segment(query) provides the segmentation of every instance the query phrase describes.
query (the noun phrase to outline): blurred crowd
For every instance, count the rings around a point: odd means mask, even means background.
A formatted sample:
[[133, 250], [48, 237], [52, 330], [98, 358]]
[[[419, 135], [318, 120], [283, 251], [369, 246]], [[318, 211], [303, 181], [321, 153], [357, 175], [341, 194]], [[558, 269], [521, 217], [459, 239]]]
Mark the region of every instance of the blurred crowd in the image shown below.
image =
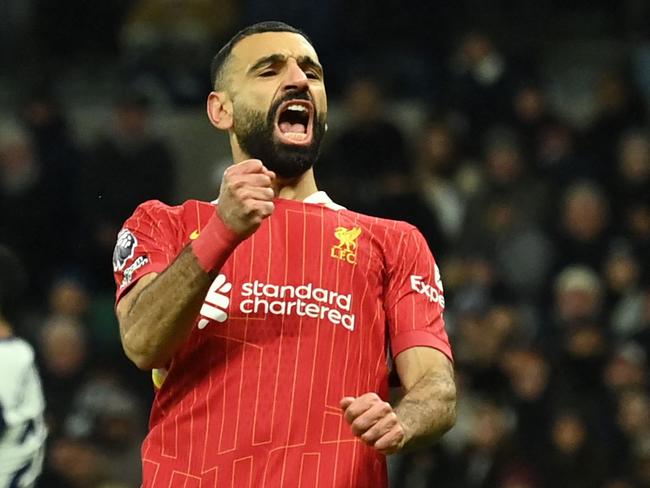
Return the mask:
[[29, 292], [24, 298], [15, 332], [31, 341], [37, 352], [46, 401], [49, 438], [45, 472], [39, 486], [58, 487], [136, 486], [139, 475], [139, 444], [146, 430], [147, 412], [151, 397], [150, 381], [145, 375], [137, 374], [124, 359], [114, 312], [112, 270], [109, 263], [117, 231], [139, 202], [152, 197], [171, 201], [173, 193], [173, 162], [166, 143], [148, 132], [149, 120], [148, 103], [142, 95], [131, 92], [116, 99], [113, 126], [89, 147], [80, 147], [68, 131], [64, 113], [54, 99], [41, 93], [29, 99], [15, 119], [0, 124], [0, 241], [9, 246], [20, 256], [29, 276]]
[[[395, 52], [348, 73], [342, 63], [327, 64], [337, 43], [314, 24], [315, 40], [325, 43], [325, 71], [335, 79], [333, 102], [342, 116], [339, 126], [332, 126], [316, 170], [320, 185], [336, 202], [357, 211], [409, 221], [421, 228], [440, 266], [447, 300], [445, 318], [454, 349], [460, 400], [457, 426], [435, 447], [390, 458], [392, 486], [452, 488], [650, 488], [650, 132], [641, 65], [636, 76], [619, 67], [601, 73], [593, 99], [593, 119], [579, 127], [550, 101], [549, 85], [532, 58], [523, 63], [500, 48], [494, 38], [479, 29], [449, 38], [456, 40], [432, 67], [413, 54], [393, 60]], [[146, 419], [152, 391], [148, 376], [129, 364], [121, 351], [113, 307], [111, 253], [119, 226], [140, 202], [154, 198], [177, 204], [178, 165], [166, 142], [152, 128], [160, 100], [177, 107], [195, 104], [207, 94], [207, 63], [193, 64], [214, 52], [214, 41], [230, 36], [236, 18], [247, 20], [245, 9], [263, 11], [265, 2], [223, 2], [220, 16], [213, 16], [212, 2], [195, 0], [180, 16], [176, 2], [124, 2], [124, 15], [113, 18], [125, 89], [115, 93], [111, 123], [91, 144], [81, 144], [56, 93], [40, 86], [23, 97], [13, 116], [0, 123], [0, 241], [18, 252], [28, 268], [30, 287], [17, 329], [36, 347], [45, 392], [49, 430], [48, 452], [41, 487], [136, 487], [139, 474], [139, 444], [146, 430]], [[416, 124], [409, 125], [393, 111], [395, 99], [415, 99]], [[335, 2], [322, 2], [322, 19], [327, 19]], [[294, 2], [293, 16], [301, 18], [300, 2]], [[346, 38], [361, 56], [365, 48]]]
[[623, 71], [602, 73], [595, 96], [595, 117], [587, 127], [578, 129], [553, 110], [544, 89], [544, 80], [515, 69], [487, 36], [471, 32], [460, 44], [448, 75], [446, 105], [433, 108], [413, 139], [406, 136], [385, 106], [379, 83], [368, 78], [351, 81], [343, 104], [349, 123], [328, 148], [320, 165], [324, 186], [343, 204], [371, 213], [411, 221], [423, 231], [440, 265], [446, 293], [446, 322], [454, 346], [460, 402], [458, 425], [436, 448], [392, 459], [394, 486], [529, 488], [554, 487], [589, 488], [633, 488], [650, 486], [650, 225], [650, 135], [645, 102]]

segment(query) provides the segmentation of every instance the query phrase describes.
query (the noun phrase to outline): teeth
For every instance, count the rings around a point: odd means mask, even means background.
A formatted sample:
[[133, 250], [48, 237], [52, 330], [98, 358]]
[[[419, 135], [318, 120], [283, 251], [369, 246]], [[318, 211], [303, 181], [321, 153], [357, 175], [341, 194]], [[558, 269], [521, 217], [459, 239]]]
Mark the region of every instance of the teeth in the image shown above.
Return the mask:
[[293, 104], [289, 106], [288, 105], [287, 110], [296, 111], [306, 112], [307, 110], [307, 108], [302, 105], [294, 104]]
[[284, 133], [284, 136], [290, 139], [298, 141], [304, 139], [308, 136], [304, 133], [300, 133], [288, 132], [289, 133]]

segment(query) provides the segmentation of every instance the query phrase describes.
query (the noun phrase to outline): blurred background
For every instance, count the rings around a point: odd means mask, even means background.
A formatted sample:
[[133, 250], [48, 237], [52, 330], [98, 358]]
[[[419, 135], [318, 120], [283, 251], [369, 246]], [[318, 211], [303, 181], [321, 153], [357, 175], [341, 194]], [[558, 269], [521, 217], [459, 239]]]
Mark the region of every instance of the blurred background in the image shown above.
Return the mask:
[[321, 187], [347, 208], [411, 222], [421, 229], [440, 265], [446, 293], [446, 321], [455, 351], [460, 400], [457, 426], [435, 448], [389, 458], [392, 487], [481, 488], [650, 488], [650, 132], [647, 121], [650, 98], [650, 3], [643, 0], [458, 0], [451, 2], [420, 0], [268, 0], [0, 0], [0, 241], [19, 253], [29, 270], [30, 285], [16, 329], [35, 346], [44, 387], [50, 433], [42, 487], [118, 488], [139, 486], [139, 453], [152, 392], [149, 376], [130, 364], [121, 350], [113, 306], [111, 255], [117, 231], [138, 203], [155, 197], [173, 205], [189, 198], [214, 199], [221, 173], [230, 162], [226, 137], [214, 131], [204, 113], [210, 58], [239, 28], [259, 20], [280, 19], [305, 30], [312, 37], [324, 65], [330, 103], [330, 128], [316, 172]]

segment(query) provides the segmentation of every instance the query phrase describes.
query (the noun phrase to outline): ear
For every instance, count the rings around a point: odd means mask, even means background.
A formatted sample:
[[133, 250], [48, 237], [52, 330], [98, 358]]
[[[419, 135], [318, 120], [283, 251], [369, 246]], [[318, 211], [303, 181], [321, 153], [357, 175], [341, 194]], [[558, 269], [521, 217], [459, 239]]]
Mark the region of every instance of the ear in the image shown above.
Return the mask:
[[226, 92], [220, 92], [212, 91], [209, 95], [207, 101], [207, 114], [212, 125], [221, 130], [229, 130], [233, 124], [232, 104]]

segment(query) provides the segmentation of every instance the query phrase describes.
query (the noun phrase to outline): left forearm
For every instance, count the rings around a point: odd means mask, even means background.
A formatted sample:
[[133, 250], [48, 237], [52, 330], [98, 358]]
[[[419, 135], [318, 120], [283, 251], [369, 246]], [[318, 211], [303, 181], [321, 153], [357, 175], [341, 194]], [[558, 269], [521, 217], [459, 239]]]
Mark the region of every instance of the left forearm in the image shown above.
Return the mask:
[[456, 416], [456, 389], [453, 377], [453, 370], [449, 364], [449, 371], [432, 371], [423, 375], [406, 393], [395, 409], [398, 419], [403, 426], [406, 434], [404, 447], [411, 447], [435, 441], [453, 426]]

